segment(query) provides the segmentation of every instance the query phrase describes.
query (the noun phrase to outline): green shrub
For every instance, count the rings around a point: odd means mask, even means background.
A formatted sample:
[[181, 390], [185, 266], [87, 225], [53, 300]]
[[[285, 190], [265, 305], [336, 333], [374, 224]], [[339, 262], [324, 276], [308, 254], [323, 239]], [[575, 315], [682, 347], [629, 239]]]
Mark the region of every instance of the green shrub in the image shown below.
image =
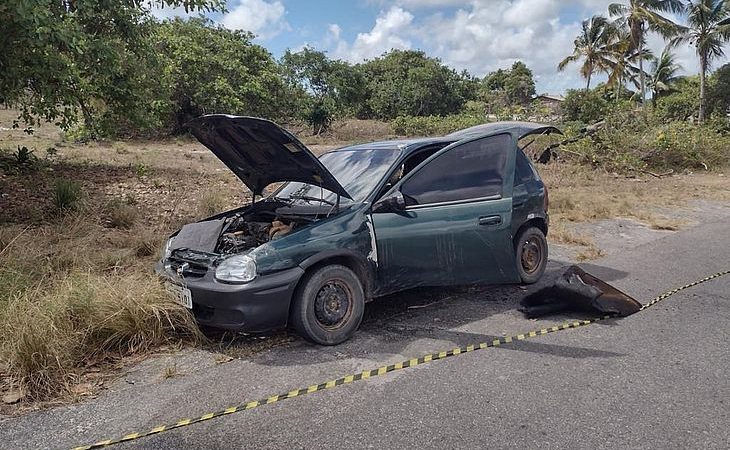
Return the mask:
[[604, 119], [610, 108], [610, 103], [596, 90], [589, 91], [581, 90], [568, 90], [564, 101], [561, 106], [561, 110], [564, 120], [569, 121], [578, 121], [587, 124], [594, 123]]
[[657, 167], [688, 169], [711, 169], [728, 165], [727, 158], [730, 145], [730, 137], [724, 136], [716, 132], [709, 126], [697, 126], [684, 122], [672, 122], [653, 131], [653, 140], [651, 144], [652, 151], [645, 159], [649, 165]]
[[54, 184], [54, 205], [60, 210], [67, 210], [74, 209], [77, 205], [82, 195], [82, 188], [80, 183], [72, 180], [62, 179], [57, 179]]

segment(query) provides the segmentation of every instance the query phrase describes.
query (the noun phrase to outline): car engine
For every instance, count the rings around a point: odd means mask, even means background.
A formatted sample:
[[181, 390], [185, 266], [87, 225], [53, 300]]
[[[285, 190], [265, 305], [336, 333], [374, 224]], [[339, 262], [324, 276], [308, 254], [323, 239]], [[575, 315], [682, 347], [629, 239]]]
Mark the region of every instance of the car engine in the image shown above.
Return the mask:
[[217, 253], [224, 254], [236, 254], [264, 244], [270, 241], [284, 236], [290, 233], [297, 225], [296, 221], [279, 218], [278, 217], [271, 222], [265, 222], [247, 221], [243, 216], [238, 216], [233, 218], [229, 225], [220, 236], [216, 250]]

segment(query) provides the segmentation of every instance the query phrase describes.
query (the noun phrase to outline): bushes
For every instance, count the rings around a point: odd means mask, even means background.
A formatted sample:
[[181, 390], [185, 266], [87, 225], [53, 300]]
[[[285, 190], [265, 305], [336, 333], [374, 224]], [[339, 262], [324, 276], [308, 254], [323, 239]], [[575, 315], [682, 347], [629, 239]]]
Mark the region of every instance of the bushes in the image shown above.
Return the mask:
[[429, 136], [442, 135], [466, 128], [484, 123], [486, 119], [476, 115], [463, 114], [442, 117], [440, 116], [399, 116], [390, 123], [395, 134], [405, 136]]
[[578, 121], [587, 124], [591, 124], [604, 119], [610, 108], [609, 102], [596, 90], [589, 91], [581, 90], [568, 90], [561, 108], [563, 120], [570, 121]]
[[598, 133], [563, 147], [562, 157], [575, 159], [579, 162], [612, 171], [624, 172], [647, 168], [683, 170], [688, 169], [710, 169], [728, 166], [727, 151], [730, 146], [730, 137], [717, 132], [710, 124], [701, 126], [685, 122], [674, 121], [664, 124], [658, 117], [652, 117], [648, 111], [638, 109], [630, 103], [614, 106], [606, 117], [606, 124]]

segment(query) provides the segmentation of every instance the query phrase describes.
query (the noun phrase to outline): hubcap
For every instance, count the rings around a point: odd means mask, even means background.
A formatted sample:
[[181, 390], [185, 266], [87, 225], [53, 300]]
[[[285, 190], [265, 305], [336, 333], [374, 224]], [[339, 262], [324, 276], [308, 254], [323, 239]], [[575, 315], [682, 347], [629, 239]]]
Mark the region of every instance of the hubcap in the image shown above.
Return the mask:
[[351, 294], [349, 289], [345, 283], [339, 280], [331, 280], [321, 287], [315, 299], [315, 313], [317, 320], [324, 328], [333, 329], [337, 328], [347, 321], [351, 313], [352, 307]]
[[542, 247], [538, 238], [533, 236], [527, 239], [524, 243], [522, 248], [521, 261], [522, 267], [526, 273], [531, 274], [539, 269], [542, 259]]

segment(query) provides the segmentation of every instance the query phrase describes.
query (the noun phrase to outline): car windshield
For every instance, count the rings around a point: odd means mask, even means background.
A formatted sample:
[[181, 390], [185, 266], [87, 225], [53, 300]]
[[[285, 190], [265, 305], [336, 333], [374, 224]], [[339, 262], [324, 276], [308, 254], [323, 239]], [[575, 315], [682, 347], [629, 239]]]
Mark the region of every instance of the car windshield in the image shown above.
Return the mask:
[[[392, 149], [373, 149], [369, 150], [342, 150], [324, 154], [319, 158], [322, 163], [334, 176], [337, 180], [352, 197], [355, 202], [360, 202], [364, 200], [398, 157], [399, 152]], [[320, 199], [333, 204], [337, 201], [337, 195], [318, 186], [297, 182], [288, 182], [274, 195], [279, 198], [302, 197]], [[342, 197], [341, 201], [348, 201]]]

